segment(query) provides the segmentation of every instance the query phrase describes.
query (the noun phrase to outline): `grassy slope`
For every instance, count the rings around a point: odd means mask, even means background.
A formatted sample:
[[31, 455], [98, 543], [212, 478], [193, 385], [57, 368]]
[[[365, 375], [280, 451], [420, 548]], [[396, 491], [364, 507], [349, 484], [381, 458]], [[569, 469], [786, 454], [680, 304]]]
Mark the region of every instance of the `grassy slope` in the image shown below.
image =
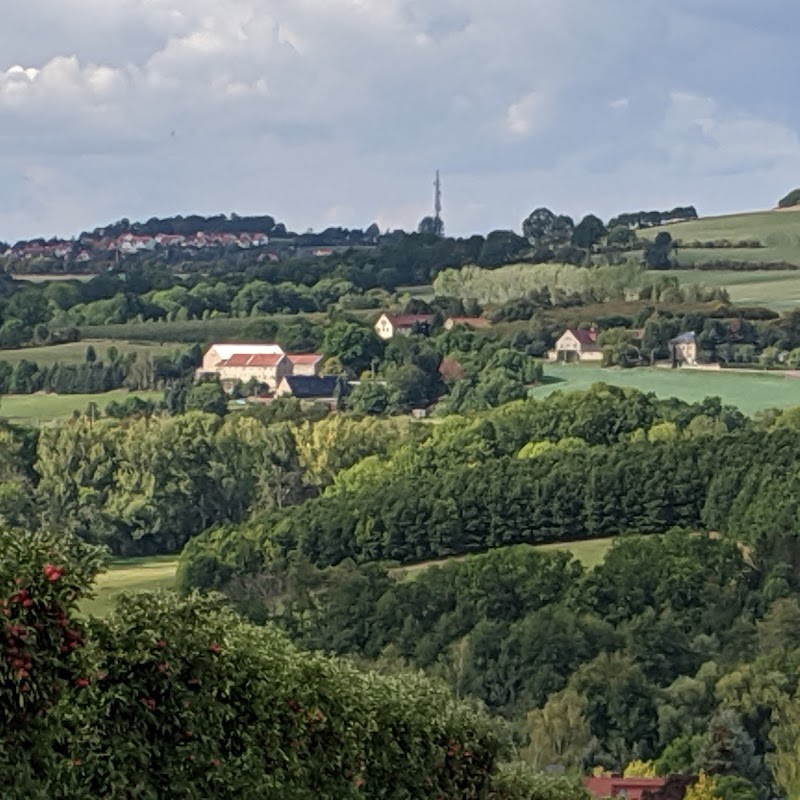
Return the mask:
[[94, 598], [85, 600], [81, 605], [81, 610], [85, 613], [103, 617], [112, 609], [117, 595], [124, 591], [153, 591], [164, 588], [169, 589], [173, 588], [177, 566], [177, 558], [173, 556], [160, 556], [147, 558], [120, 560], [112, 564], [108, 571], [98, 576], [96, 583], [96, 594]]
[[800, 305], [800, 271], [778, 271], [756, 270], [752, 271], [670, 270], [663, 273], [676, 276], [682, 285], [693, 283], [701, 283], [707, 286], [722, 286], [726, 288], [733, 302], [742, 305], [755, 305], [764, 306], [780, 312]]
[[91, 344], [95, 349], [98, 360], [105, 360], [108, 348], [113, 346], [122, 354], [134, 351], [142, 357], [149, 355], [156, 356], [160, 355], [169, 356], [174, 349], [181, 349], [179, 345], [170, 345], [141, 342], [134, 343], [129, 341], [116, 339], [87, 339], [79, 342], [49, 346], [29, 347], [14, 349], [0, 349], [0, 360], [15, 364], [24, 359], [35, 362], [40, 366], [48, 366], [57, 362], [66, 363], [80, 363], [84, 361], [87, 347]]
[[[38, 393], [30, 395], [4, 395], [0, 401], [0, 416], [19, 423], [37, 425], [70, 416], [74, 411], [85, 411], [90, 402], [94, 402], [101, 410], [112, 401], [123, 401], [132, 395], [128, 390], [121, 389], [101, 394], [86, 394], [64, 395]], [[162, 391], [147, 392], [141, 391], [134, 394], [145, 399], [160, 400], [164, 397]]]
[[785, 408], [800, 405], [800, 380], [787, 379], [782, 374], [760, 373], [709, 372], [690, 370], [672, 370], [652, 368], [641, 368], [626, 370], [617, 368], [605, 369], [598, 366], [568, 365], [545, 365], [545, 376], [549, 379], [555, 379], [531, 390], [531, 396], [539, 398], [544, 397], [554, 391], [584, 389], [598, 382], [650, 391], [661, 397], [675, 396], [688, 402], [700, 401], [709, 396], [719, 396], [724, 403], [734, 405], [745, 413], [750, 414], [771, 407]]
[[[569, 542], [562, 542], [540, 545], [530, 545], [535, 549], [542, 552], [567, 551], [573, 554], [588, 570], [602, 562], [613, 542], [613, 538], [598, 539]], [[441, 559], [431, 560], [408, 566], [400, 567], [390, 570], [395, 577], [412, 580], [421, 573], [433, 566], [439, 566], [450, 561], [459, 561], [473, 557], [471, 554]]]
[[639, 235], [644, 238], [654, 238], [659, 231], [667, 230], [674, 240], [686, 243], [697, 241], [710, 241], [726, 239], [734, 243], [744, 240], [759, 240], [765, 247], [750, 249], [679, 249], [677, 256], [679, 263], [683, 266], [722, 260], [726, 258], [741, 261], [750, 261], [755, 263], [784, 261], [800, 266], [800, 212], [793, 210], [780, 211], [772, 210], [704, 218], [640, 231]]

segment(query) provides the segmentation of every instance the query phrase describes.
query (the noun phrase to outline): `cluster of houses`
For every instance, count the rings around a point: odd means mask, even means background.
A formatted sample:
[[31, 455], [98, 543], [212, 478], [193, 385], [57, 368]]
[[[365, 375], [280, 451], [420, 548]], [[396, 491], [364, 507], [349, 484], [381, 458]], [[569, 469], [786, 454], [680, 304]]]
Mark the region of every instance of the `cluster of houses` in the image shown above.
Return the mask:
[[103, 253], [118, 253], [125, 255], [174, 247], [195, 251], [206, 249], [233, 246], [243, 249], [264, 247], [269, 244], [269, 237], [263, 233], [208, 233], [200, 232], [189, 235], [170, 234], [138, 235], [129, 232], [116, 237], [82, 237], [77, 240], [37, 240], [19, 243], [0, 251], [0, 256], [21, 260], [29, 260], [42, 257], [58, 259], [71, 259], [79, 263], [89, 261]]
[[[434, 314], [394, 314], [384, 313], [379, 317], [374, 326], [376, 333], [381, 339], [388, 340], [397, 336], [407, 336], [413, 333], [428, 333], [434, 320]], [[483, 317], [476, 317], [454, 316], [445, 320], [443, 324], [444, 329], [448, 331], [459, 325], [472, 329], [481, 329], [490, 327], [491, 323]]]
[[[548, 352], [548, 359], [553, 362], [600, 362], [603, 358], [602, 347], [598, 344], [599, 330], [594, 326], [584, 329], [570, 328], [557, 340], [553, 349]], [[672, 366], [698, 366], [698, 344], [695, 332], [688, 331], [680, 334], [668, 342]]]
[[[260, 386], [267, 393], [276, 397], [287, 396], [324, 401], [333, 401], [339, 378], [320, 375], [323, 359], [321, 354], [300, 354], [286, 353], [278, 344], [263, 344], [218, 343], [210, 345], [204, 354], [201, 367], [196, 371], [195, 379], [217, 378], [230, 393], [239, 383]], [[385, 340], [417, 332], [427, 332], [433, 320], [433, 315], [413, 314], [400, 315], [382, 314], [375, 324], [376, 334]], [[451, 317], [445, 321], [444, 327], [449, 330], [458, 325], [474, 328], [489, 326], [489, 322], [483, 318], [465, 317]]]
[[[339, 378], [320, 375], [324, 357], [320, 354], [300, 354], [286, 353], [278, 344], [262, 344], [217, 343], [210, 346], [203, 356], [202, 365], [195, 374], [198, 379], [216, 377], [229, 392], [238, 384], [255, 384], [271, 395], [333, 401]], [[604, 355], [598, 341], [599, 331], [595, 326], [587, 328], [570, 328], [565, 331], [548, 354], [551, 362], [600, 362]], [[385, 340], [414, 333], [428, 333], [435, 316], [428, 314], [398, 314], [382, 313], [373, 326], [377, 335]], [[685, 332], [669, 341], [673, 366], [693, 366], [697, 364], [697, 340], [694, 332]], [[451, 317], [444, 321], [444, 329], [451, 330], [457, 326], [475, 329], [489, 327], [489, 321], [480, 317]]]

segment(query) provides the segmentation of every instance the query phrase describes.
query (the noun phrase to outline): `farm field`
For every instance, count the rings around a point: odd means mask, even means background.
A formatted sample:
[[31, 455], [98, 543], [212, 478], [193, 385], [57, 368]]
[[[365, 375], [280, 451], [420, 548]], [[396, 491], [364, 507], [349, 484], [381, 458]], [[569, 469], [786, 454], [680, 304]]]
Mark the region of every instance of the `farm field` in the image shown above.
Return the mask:
[[655, 393], [659, 397], [676, 397], [688, 402], [698, 402], [710, 396], [718, 396], [724, 404], [734, 405], [748, 415], [767, 408], [786, 408], [800, 405], [800, 380], [793, 380], [776, 373], [744, 373], [648, 368], [623, 369], [594, 366], [546, 364], [545, 369], [546, 384], [530, 390], [530, 397], [543, 398], [555, 391], [585, 389], [598, 382]]
[[[75, 411], [83, 412], [93, 401], [101, 410], [112, 401], [122, 402], [133, 394], [124, 388], [101, 394], [84, 394], [64, 395], [41, 393], [26, 395], [4, 395], [0, 401], [0, 416], [14, 422], [31, 425], [41, 425], [62, 418], [68, 417]], [[160, 391], [140, 391], [133, 393], [145, 400], [161, 400], [164, 394]]]
[[0, 359], [13, 364], [26, 360], [34, 362], [41, 366], [47, 366], [57, 363], [82, 363], [85, 359], [86, 348], [90, 345], [94, 347], [99, 362], [105, 360], [108, 348], [113, 346], [122, 354], [134, 352], [142, 356], [168, 356], [174, 350], [181, 347], [145, 342], [133, 342], [117, 339], [101, 339], [87, 339], [77, 342], [57, 345], [11, 349], [0, 349]]
[[237, 318], [221, 317], [205, 320], [149, 321], [96, 326], [88, 326], [81, 328], [81, 334], [87, 340], [92, 338], [125, 340], [131, 342], [168, 343], [184, 343], [189, 344], [228, 340], [233, 341], [244, 341], [250, 338], [257, 338], [247, 332], [259, 323], [274, 322], [278, 323], [295, 322], [305, 319], [312, 321], [320, 321], [327, 316], [323, 313], [311, 313], [307, 314], [278, 314], [259, 317], [249, 317]]
[[710, 241], [727, 239], [733, 243], [746, 240], [759, 240], [764, 246], [760, 248], [744, 249], [679, 249], [677, 256], [681, 264], [705, 263], [727, 259], [757, 263], [782, 261], [800, 265], [800, 212], [793, 210], [770, 210], [704, 218], [641, 230], [636, 233], [643, 238], [652, 239], [660, 231], [668, 231], [674, 240], [687, 244], [696, 241]]
[[117, 596], [124, 591], [150, 591], [173, 588], [178, 560], [173, 556], [160, 556], [156, 557], [119, 560], [112, 563], [107, 572], [99, 575], [96, 581], [96, 596], [82, 602], [81, 609], [84, 613], [102, 617], [109, 613], [113, 607]]
[[800, 305], [800, 271], [777, 271], [757, 270], [749, 271], [727, 270], [686, 270], [667, 270], [658, 273], [677, 277], [681, 285], [699, 283], [711, 287], [723, 287], [727, 289], [733, 302], [737, 304], [763, 306], [779, 311], [789, 310]]
[[60, 282], [71, 281], [78, 281], [84, 283], [90, 281], [96, 274], [75, 273], [35, 274], [13, 273], [11, 276], [13, 280], [22, 281], [26, 281], [30, 283]]
[[[541, 552], [570, 552], [580, 561], [586, 569], [590, 569], [601, 563], [613, 543], [614, 538], [603, 538], [568, 542], [560, 542], [528, 546]], [[397, 577], [406, 580], [412, 580], [421, 573], [433, 566], [440, 566], [450, 561], [459, 561], [473, 557], [474, 554], [466, 554], [443, 559], [430, 560], [416, 564], [394, 568], [390, 572]]]

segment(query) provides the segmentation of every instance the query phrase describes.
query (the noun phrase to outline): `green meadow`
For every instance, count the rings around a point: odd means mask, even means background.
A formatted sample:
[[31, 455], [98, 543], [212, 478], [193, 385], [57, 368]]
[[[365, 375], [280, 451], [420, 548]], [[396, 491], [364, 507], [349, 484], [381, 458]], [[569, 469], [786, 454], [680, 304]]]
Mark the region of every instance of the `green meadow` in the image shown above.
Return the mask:
[[655, 393], [659, 397], [676, 397], [687, 402], [698, 402], [710, 396], [717, 396], [726, 404], [734, 405], [748, 415], [771, 407], [780, 408], [800, 406], [800, 380], [788, 378], [778, 372], [760, 372], [707, 371], [686, 369], [636, 368], [632, 369], [604, 368], [597, 366], [546, 364], [545, 369], [545, 383], [530, 390], [531, 397], [543, 398], [555, 391], [569, 391], [588, 388], [598, 382]]
[[157, 401], [162, 399], [163, 391], [139, 391], [132, 393], [125, 389], [120, 389], [100, 394], [80, 394], [64, 395], [41, 393], [26, 395], [4, 395], [0, 401], [0, 417], [19, 423], [33, 425], [40, 425], [70, 416], [76, 411], [84, 412], [91, 403], [95, 403], [101, 411], [112, 401], [122, 402], [134, 394], [144, 399]]
[[121, 559], [113, 562], [107, 571], [99, 575], [95, 583], [95, 597], [83, 601], [80, 608], [84, 613], [103, 617], [112, 610], [117, 597], [121, 592], [134, 591], [151, 591], [174, 588], [175, 576], [178, 562], [175, 556], [158, 556], [145, 558]]
[[167, 357], [174, 349], [180, 349], [179, 345], [160, 344], [151, 342], [131, 342], [123, 339], [98, 338], [87, 339], [77, 342], [53, 345], [12, 349], [0, 349], [0, 360], [15, 364], [23, 360], [35, 362], [40, 366], [49, 366], [56, 363], [80, 363], [84, 361], [87, 348], [90, 344], [94, 348], [98, 360], [105, 360], [108, 349], [113, 346], [121, 354], [134, 352], [141, 357], [162, 355]]

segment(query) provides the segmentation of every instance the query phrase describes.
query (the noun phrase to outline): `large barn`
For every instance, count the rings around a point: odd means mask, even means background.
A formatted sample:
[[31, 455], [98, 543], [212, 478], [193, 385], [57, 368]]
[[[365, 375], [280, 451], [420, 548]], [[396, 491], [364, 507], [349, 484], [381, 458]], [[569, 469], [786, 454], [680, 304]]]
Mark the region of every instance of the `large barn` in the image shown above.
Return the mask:
[[247, 383], [252, 380], [266, 385], [273, 392], [277, 389], [283, 378], [294, 374], [307, 375], [317, 375], [323, 357], [317, 354], [286, 354], [278, 344], [250, 344], [226, 343], [211, 345], [204, 354], [202, 365], [198, 372], [198, 377], [216, 375], [223, 384]]

